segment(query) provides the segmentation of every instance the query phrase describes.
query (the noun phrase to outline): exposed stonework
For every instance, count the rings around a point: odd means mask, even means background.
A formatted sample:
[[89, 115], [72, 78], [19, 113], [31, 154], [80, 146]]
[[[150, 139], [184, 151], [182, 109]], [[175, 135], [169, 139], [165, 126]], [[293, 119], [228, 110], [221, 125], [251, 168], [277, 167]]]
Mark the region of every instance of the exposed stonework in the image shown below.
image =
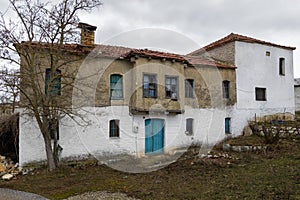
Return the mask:
[[97, 28], [98, 27], [87, 24], [83, 23], [79, 23], [78, 26], [78, 28], [81, 28], [81, 44], [84, 45], [88, 45], [86, 46], [93, 45], [94, 45], [95, 35], [95, 33], [94, 33]]
[[224, 45], [217, 48], [211, 50], [205, 53], [206, 56], [209, 57], [213, 58], [217, 60], [221, 60], [221, 61], [229, 63], [233, 65], [235, 64], [235, 42], [231, 42], [229, 43]]

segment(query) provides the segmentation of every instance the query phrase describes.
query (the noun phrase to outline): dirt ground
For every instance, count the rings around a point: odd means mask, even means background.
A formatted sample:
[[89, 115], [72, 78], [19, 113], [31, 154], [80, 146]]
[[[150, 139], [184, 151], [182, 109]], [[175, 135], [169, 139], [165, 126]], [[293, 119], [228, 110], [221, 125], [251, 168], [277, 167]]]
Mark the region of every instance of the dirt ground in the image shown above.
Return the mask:
[[[161, 169], [152, 172], [144, 173], [128, 173], [115, 170], [104, 165], [100, 165], [96, 160], [90, 160], [78, 162], [69, 162], [62, 165], [59, 170], [50, 174], [44, 166], [26, 175], [19, 175], [14, 180], [7, 182], [0, 180], [0, 187], [25, 191], [35, 193], [51, 199], [61, 199], [91, 191], [99, 191], [118, 192], [125, 193], [129, 196], [140, 199], [250, 199], [300, 199], [300, 144], [299, 140], [281, 140], [279, 144], [267, 146], [267, 151], [251, 152], [223, 152], [221, 149], [222, 144], [216, 146], [212, 152], [210, 157], [200, 158], [198, 154], [200, 147], [192, 147], [175, 162]], [[245, 144], [245, 140], [248, 145], [264, 145], [262, 139], [256, 136], [249, 136], [230, 140], [226, 143], [237, 144]]]

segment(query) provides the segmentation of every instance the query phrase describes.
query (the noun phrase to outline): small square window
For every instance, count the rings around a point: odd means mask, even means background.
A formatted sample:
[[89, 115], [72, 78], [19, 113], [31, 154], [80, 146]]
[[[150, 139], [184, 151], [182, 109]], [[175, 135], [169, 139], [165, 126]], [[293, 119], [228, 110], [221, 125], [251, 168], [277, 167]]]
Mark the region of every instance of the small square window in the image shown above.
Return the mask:
[[266, 88], [255, 88], [255, 91], [256, 101], [266, 101]]
[[109, 125], [109, 137], [120, 137], [119, 130], [119, 120], [110, 120]]
[[269, 52], [271, 51], [266, 51], [266, 56], [268, 56], [269, 57], [271, 53]]

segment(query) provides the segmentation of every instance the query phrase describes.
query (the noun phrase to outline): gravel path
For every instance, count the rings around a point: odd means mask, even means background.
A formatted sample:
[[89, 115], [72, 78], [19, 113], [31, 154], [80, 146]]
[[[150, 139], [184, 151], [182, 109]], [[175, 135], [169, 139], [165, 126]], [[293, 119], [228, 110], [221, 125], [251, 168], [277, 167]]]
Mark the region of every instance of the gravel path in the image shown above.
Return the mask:
[[[103, 191], [98, 191], [96, 192], [90, 192], [71, 197], [70, 197], [65, 200], [139, 200], [134, 198], [129, 197], [125, 194], [121, 193], [110, 193]], [[31, 193], [19, 191], [10, 189], [0, 188], [0, 200], [48, 200], [47, 198]]]
[[129, 197], [125, 194], [121, 193], [110, 193], [103, 191], [99, 191], [95, 192], [90, 192], [75, 196], [71, 197], [65, 200], [139, 200], [134, 198]]
[[0, 188], [0, 199], [7, 200], [47, 200], [47, 199], [43, 197], [36, 194], [24, 192], [10, 189]]

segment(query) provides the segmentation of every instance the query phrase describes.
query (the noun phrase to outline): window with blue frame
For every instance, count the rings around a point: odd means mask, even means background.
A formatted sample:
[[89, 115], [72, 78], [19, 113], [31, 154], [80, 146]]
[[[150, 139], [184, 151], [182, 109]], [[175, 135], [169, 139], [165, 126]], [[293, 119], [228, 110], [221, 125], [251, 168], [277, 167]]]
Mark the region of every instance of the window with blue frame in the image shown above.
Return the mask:
[[45, 78], [45, 94], [49, 94], [47, 93], [50, 92], [50, 95], [53, 96], [60, 96], [61, 94], [61, 71], [57, 69], [53, 74], [51, 77], [51, 69], [49, 68], [46, 69]]
[[123, 80], [122, 75], [116, 74], [112, 74], [110, 77], [110, 98], [113, 99], [122, 99], [123, 97]]
[[110, 120], [109, 125], [109, 137], [120, 137], [119, 128], [119, 120]]
[[231, 127], [231, 118], [225, 118], [225, 133], [227, 134], [231, 134], [231, 130], [230, 125]]
[[157, 84], [156, 75], [154, 74], [144, 74], [143, 77], [143, 97], [152, 98], [156, 98], [157, 96]]

